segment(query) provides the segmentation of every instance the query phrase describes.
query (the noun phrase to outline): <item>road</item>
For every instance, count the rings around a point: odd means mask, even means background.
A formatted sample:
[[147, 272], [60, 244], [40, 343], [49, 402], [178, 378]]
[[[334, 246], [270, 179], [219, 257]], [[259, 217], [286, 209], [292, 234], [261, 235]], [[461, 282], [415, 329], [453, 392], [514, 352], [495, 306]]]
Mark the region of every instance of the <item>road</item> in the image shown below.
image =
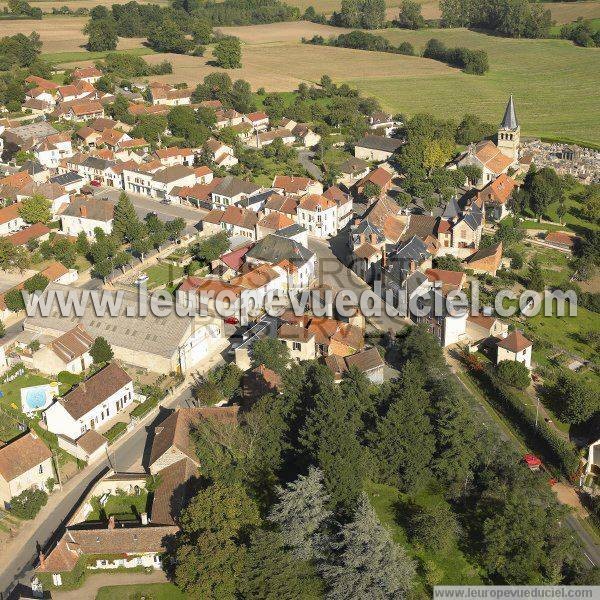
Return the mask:
[[310, 175], [312, 177], [318, 181], [322, 181], [324, 176], [323, 172], [321, 170], [317, 165], [313, 163], [311, 159], [315, 156], [314, 152], [310, 150], [298, 150], [298, 160]]
[[[166, 220], [171, 220], [177, 218], [183, 218], [190, 225], [196, 225], [208, 211], [190, 206], [177, 204], [163, 204], [158, 200], [150, 198], [147, 196], [128, 192], [127, 194], [135, 209], [138, 217], [143, 218], [150, 212], [156, 212], [159, 218]], [[103, 199], [109, 199], [116, 202], [123, 190], [115, 188], [110, 188], [107, 187], [99, 189], [93, 196]]]
[[[129, 471], [141, 470], [141, 457], [146, 456], [152, 438], [151, 433], [156, 425], [167, 415], [162, 410], [153, 421], [138, 429], [113, 450], [110, 450], [106, 459], [99, 463], [91, 466], [81, 473], [82, 477], [76, 475], [74, 479], [66, 483], [60, 497], [54, 494], [50, 496], [48, 506], [51, 510], [27, 539], [21, 540], [22, 544], [12, 559], [0, 572], [0, 591], [5, 594], [17, 584], [29, 585], [37, 559], [38, 547], [45, 547], [61, 536], [65, 524], [72, 515], [94, 482], [110, 468], [122, 471]], [[175, 397], [163, 403], [163, 408], [174, 408], [178, 406], [187, 406], [191, 396], [191, 387], [188, 386]]]
[[[308, 248], [316, 254], [318, 260], [317, 277], [319, 285], [328, 285], [336, 291], [346, 290], [353, 291], [358, 297], [365, 292], [372, 292], [370, 287], [350, 269], [342, 263], [348, 250], [345, 245], [345, 234], [343, 233], [335, 239], [328, 241], [313, 237], [309, 237]], [[392, 331], [396, 333], [402, 330], [411, 322], [407, 319], [400, 317], [389, 317], [385, 311], [380, 309], [380, 316], [367, 318], [374, 326], [383, 331]], [[378, 306], [383, 306], [383, 300], [375, 296], [375, 301], [379, 303]]]

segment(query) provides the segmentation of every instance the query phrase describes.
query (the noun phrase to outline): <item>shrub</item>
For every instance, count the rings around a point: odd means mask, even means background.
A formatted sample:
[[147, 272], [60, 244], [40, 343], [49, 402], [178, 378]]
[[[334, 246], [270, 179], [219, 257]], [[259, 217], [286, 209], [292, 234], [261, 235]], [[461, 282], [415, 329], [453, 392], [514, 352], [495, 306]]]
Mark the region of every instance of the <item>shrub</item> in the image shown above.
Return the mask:
[[48, 495], [45, 491], [37, 489], [27, 489], [17, 496], [13, 498], [10, 503], [11, 507], [10, 510], [12, 514], [21, 519], [28, 520], [33, 519], [39, 512], [46, 503], [48, 499]]
[[530, 376], [529, 371], [523, 363], [510, 360], [502, 360], [497, 367], [497, 374], [500, 380], [519, 389], [524, 389], [530, 384]]
[[123, 435], [127, 428], [127, 424], [123, 422], [118, 422], [110, 428], [104, 435], [108, 440], [109, 444], [113, 443], [122, 435]]

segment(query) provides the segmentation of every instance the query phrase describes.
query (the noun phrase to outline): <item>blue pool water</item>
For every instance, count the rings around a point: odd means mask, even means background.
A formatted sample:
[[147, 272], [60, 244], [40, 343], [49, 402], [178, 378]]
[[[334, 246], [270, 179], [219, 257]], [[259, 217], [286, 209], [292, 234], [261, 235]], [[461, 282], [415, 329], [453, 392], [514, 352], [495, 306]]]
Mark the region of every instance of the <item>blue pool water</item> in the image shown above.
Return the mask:
[[43, 407], [46, 403], [46, 394], [45, 387], [33, 388], [27, 391], [26, 398], [26, 402], [30, 409], [38, 409]]

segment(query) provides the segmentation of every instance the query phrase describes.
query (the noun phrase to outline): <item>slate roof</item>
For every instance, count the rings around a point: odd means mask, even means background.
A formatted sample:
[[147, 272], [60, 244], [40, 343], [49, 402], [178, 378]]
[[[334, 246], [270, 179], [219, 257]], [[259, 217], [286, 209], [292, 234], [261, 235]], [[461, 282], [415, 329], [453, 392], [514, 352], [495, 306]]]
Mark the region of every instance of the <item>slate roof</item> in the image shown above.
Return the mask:
[[162, 469], [158, 474], [159, 482], [154, 492], [150, 513], [150, 518], [153, 525], [176, 525], [178, 518], [190, 497], [191, 488], [190, 481], [197, 473], [197, 467], [193, 461], [184, 458]]
[[413, 260], [419, 264], [431, 256], [424, 242], [415, 235], [411, 239], [404, 243], [399, 244], [390, 255], [390, 259], [396, 258]]
[[513, 97], [512, 93], [506, 107], [501, 126], [502, 129], [516, 130], [519, 126], [519, 124], [516, 115]]
[[313, 257], [313, 252], [296, 241], [292, 239], [280, 236], [276, 234], [270, 234], [261, 240], [246, 254], [247, 258], [252, 258], [273, 264], [277, 264], [284, 260], [288, 260], [295, 265], [300, 265], [304, 264]]
[[64, 186], [82, 181], [84, 178], [77, 173], [70, 170], [69, 172], [57, 175], [56, 175], [48, 180], [52, 183]]
[[229, 197], [233, 197], [242, 194], [250, 195], [259, 191], [261, 187], [252, 183], [230, 175], [225, 177], [213, 191], [213, 194]]
[[354, 146], [358, 147], [382, 151], [393, 153], [402, 145], [402, 141], [398, 139], [383, 137], [385, 136], [367, 135], [358, 141]]

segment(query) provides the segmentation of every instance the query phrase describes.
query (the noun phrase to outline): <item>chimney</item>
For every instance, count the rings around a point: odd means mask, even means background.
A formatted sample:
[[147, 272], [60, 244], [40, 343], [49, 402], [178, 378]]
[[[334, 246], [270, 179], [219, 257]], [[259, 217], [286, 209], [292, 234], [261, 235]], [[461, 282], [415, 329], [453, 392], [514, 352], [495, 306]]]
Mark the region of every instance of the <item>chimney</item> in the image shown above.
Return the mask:
[[366, 242], [366, 235], [363, 233], [361, 233], [360, 236], [360, 243], [362, 244]]
[[80, 205], [80, 213], [81, 217], [86, 218], [87, 216], [87, 206], [85, 205]]
[[357, 217], [354, 221], [354, 225], [357, 226], [360, 224], [361, 220], [358, 218]]
[[376, 244], [377, 242], [377, 235], [375, 233], [371, 233], [370, 238], [371, 244]]
[[146, 512], [142, 512], [140, 516], [142, 526], [143, 525], [148, 525], [148, 516]]
[[39, 553], [39, 567], [43, 569], [45, 566], [45, 559], [46, 559], [45, 555], [41, 550]]
[[111, 515], [109, 518], [108, 525], [108, 529], [111, 530], [115, 529], [115, 519], [114, 515]]

